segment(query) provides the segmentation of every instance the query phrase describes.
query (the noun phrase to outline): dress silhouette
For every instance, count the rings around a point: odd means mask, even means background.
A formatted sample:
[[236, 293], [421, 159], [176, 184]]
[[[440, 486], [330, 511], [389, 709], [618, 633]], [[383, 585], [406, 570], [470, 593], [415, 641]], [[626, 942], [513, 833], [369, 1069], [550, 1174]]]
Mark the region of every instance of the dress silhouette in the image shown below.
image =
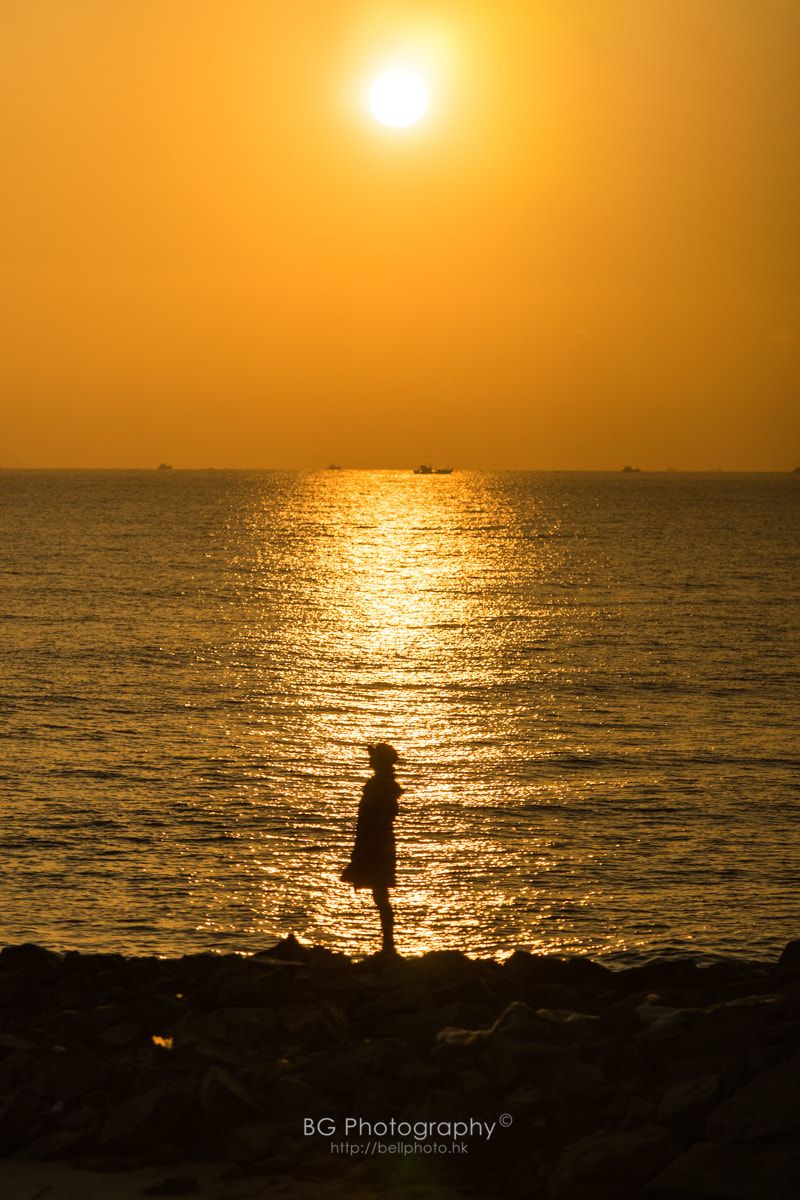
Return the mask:
[[395, 779], [394, 766], [399, 756], [393, 747], [385, 743], [368, 746], [369, 759], [374, 773], [364, 786], [359, 807], [355, 843], [350, 863], [340, 877], [345, 882], [351, 883], [355, 889], [370, 888], [380, 916], [384, 953], [394, 954], [394, 914], [390, 903], [388, 888], [396, 886], [396, 852], [394, 822], [399, 810], [398, 799], [403, 790]]

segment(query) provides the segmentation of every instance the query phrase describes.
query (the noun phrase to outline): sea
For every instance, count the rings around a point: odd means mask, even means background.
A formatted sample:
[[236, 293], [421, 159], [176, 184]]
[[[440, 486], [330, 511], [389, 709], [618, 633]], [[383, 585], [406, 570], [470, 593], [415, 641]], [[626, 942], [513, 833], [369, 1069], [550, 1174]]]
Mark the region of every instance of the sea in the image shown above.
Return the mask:
[[500, 959], [519, 949], [627, 965], [656, 955], [773, 960], [800, 931], [797, 843], [800, 796], [800, 474], [454, 472], [419, 476], [409, 471], [0, 470], [0, 783], [3, 792], [0, 944], [35, 942], [55, 949], [174, 956], [205, 951], [255, 953], [288, 935], [360, 958], [379, 949], [379, 925], [371, 896], [339, 881], [350, 854], [370, 741], [390, 741], [400, 754], [396, 914], [398, 949], [411, 956], [442, 948]]

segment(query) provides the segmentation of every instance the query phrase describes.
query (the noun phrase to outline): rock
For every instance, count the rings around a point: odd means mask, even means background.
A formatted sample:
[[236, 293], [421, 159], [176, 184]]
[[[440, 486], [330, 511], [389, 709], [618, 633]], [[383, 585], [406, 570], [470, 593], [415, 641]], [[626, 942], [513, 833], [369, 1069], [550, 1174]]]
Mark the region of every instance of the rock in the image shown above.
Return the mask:
[[690, 989], [698, 985], [698, 967], [691, 958], [677, 958], [655, 957], [640, 965], [626, 968], [617, 972], [615, 976], [615, 985], [626, 991], [637, 991], [641, 989], [678, 991]]
[[800, 1024], [800, 994], [787, 992], [776, 996], [774, 1000], [765, 1013], [765, 1021], [769, 1024], [781, 1024], [785, 1023]]
[[89, 1131], [60, 1129], [43, 1134], [26, 1145], [17, 1153], [17, 1157], [31, 1161], [45, 1162], [72, 1154], [85, 1152], [91, 1149], [95, 1139]]
[[224, 1147], [225, 1156], [231, 1162], [247, 1165], [261, 1161], [274, 1152], [279, 1140], [279, 1132], [273, 1123], [263, 1119], [245, 1123], [232, 1130], [226, 1140]]
[[409, 1043], [405, 1040], [393, 1038], [368, 1038], [360, 1042], [348, 1056], [353, 1063], [358, 1067], [360, 1075], [394, 1075], [408, 1063], [411, 1057]]
[[35, 1043], [12, 1033], [6, 1032], [0, 1032], [0, 1052], [10, 1050], [15, 1051], [28, 1050], [33, 1049]]
[[39, 1061], [30, 1085], [37, 1095], [50, 1102], [58, 1100], [71, 1101], [100, 1086], [105, 1073], [103, 1065], [90, 1054], [73, 1051], [55, 1051]]
[[325, 1047], [341, 1043], [348, 1033], [348, 1024], [346, 1016], [339, 1007], [325, 1000], [319, 1002], [300, 1006], [286, 1006], [281, 1011], [281, 1017], [288, 1039], [293, 1042], [299, 1042], [305, 1049]]
[[628, 1100], [621, 1117], [617, 1123], [617, 1129], [623, 1131], [635, 1129], [647, 1124], [656, 1124], [657, 1106], [645, 1097], [634, 1093]]
[[777, 968], [778, 981], [782, 984], [788, 983], [800, 978], [800, 938], [787, 943], [778, 959]]
[[503, 1097], [503, 1109], [513, 1115], [515, 1119], [522, 1118], [529, 1126], [531, 1118], [542, 1115], [545, 1110], [547, 1102], [546, 1093], [540, 1088], [527, 1084], [521, 1084], [513, 1091]]
[[650, 1005], [641, 1005], [636, 1010], [643, 1028], [639, 1036], [640, 1043], [651, 1050], [655, 1046], [662, 1047], [667, 1044], [676, 1042], [704, 1020], [706, 1014], [705, 1010], [698, 1008], [672, 1008]]
[[722, 1082], [718, 1073], [700, 1076], [672, 1085], [663, 1096], [657, 1111], [657, 1123], [676, 1130], [687, 1131], [701, 1126], [712, 1110], [718, 1104], [722, 1091]]
[[407, 959], [399, 958], [389, 963], [386, 969], [386, 975], [390, 982], [407, 983], [411, 980], [428, 987], [447, 986], [475, 977], [479, 970], [476, 962], [460, 951], [451, 950], [431, 951], [420, 957]]
[[439, 1031], [432, 1055], [434, 1062], [443, 1067], [460, 1068], [471, 1067], [482, 1072], [500, 1086], [507, 1087], [522, 1079], [531, 1079], [547, 1087], [567, 1063], [577, 1058], [577, 1052], [558, 1031], [557, 1023], [540, 1016], [522, 1002], [512, 1002], [488, 1030], [465, 1030], [447, 1027]]
[[0, 1102], [0, 1155], [11, 1155], [43, 1132], [45, 1109], [41, 1098], [29, 1088], [22, 1087]]
[[214, 1130], [220, 1130], [254, 1118], [263, 1113], [262, 1107], [249, 1090], [228, 1071], [218, 1066], [212, 1066], [204, 1075], [199, 1088], [199, 1098], [201, 1107]]
[[643, 1200], [796, 1200], [800, 1175], [800, 1151], [797, 1147], [744, 1145], [699, 1142], [676, 1158], [648, 1183], [641, 1193]]
[[99, 1139], [101, 1153], [135, 1154], [146, 1151], [167, 1138], [183, 1143], [190, 1131], [200, 1131], [199, 1112], [194, 1090], [188, 1083], [167, 1080], [142, 1094], [123, 1100], [112, 1107], [102, 1127]]
[[501, 1014], [490, 1028], [483, 1035], [486, 1040], [496, 1043], [501, 1042], [509, 1046], [523, 1044], [527, 1045], [532, 1042], [551, 1043], [555, 1040], [555, 1023], [532, 1009], [526, 1004], [521, 1002], [512, 1002]]
[[431, 1006], [431, 992], [419, 984], [410, 984], [384, 990], [375, 991], [359, 1004], [355, 1014], [358, 1021], [368, 1021], [377, 1016], [392, 1016], [398, 1013], [419, 1013], [421, 1009]]
[[23, 980], [17, 975], [5, 972], [0, 975], [0, 1009], [11, 1009], [19, 1007], [23, 1007], [29, 1011], [33, 1006], [29, 988], [27, 988]]
[[99, 1041], [106, 1046], [122, 1048], [131, 1045], [136, 1041], [144, 1036], [140, 1026], [129, 1022], [123, 1022], [112, 1026], [102, 1031], [99, 1036]]
[[329, 1097], [337, 1103], [346, 1101], [351, 1097], [354, 1089], [366, 1073], [366, 1068], [355, 1060], [355, 1055], [344, 1051], [318, 1051], [308, 1055], [303, 1055], [299, 1068], [304, 1082], [308, 1084], [319, 1094]]
[[251, 971], [246, 976], [235, 972], [221, 978], [208, 988], [206, 995], [213, 998], [213, 1008], [266, 1006], [276, 1008], [302, 999], [306, 993], [306, 989], [295, 971], [282, 969], [287, 965], [280, 960], [276, 960], [281, 965], [269, 970]]
[[174, 1024], [169, 1031], [175, 1050], [187, 1047], [211, 1057], [219, 1056], [226, 1060], [228, 1051], [263, 1052], [265, 1048], [273, 1046], [284, 1031], [282, 1025], [275, 1011], [264, 1008], [233, 1008], [216, 1010], [206, 1013], [188, 1015]]
[[523, 951], [515, 951], [504, 964], [504, 973], [513, 984], [525, 986], [544, 984], [558, 984], [575, 989], [603, 990], [615, 982], [618, 974], [595, 962], [578, 956], [567, 958], [554, 955], [536, 955]]
[[326, 978], [352, 972], [353, 965], [351, 960], [347, 955], [334, 952], [324, 947], [318, 946], [311, 946], [306, 961], [313, 974], [322, 976]]
[[32, 983], [49, 983], [57, 977], [63, 967], [63, 955], [31, 943], [12, 946], [7, 946], [0, 950], [0, 969], [25, 972], [27, 980]]
[[[467, 1167], [473, 1194], [544, 1200], [549, 1180], [550, 1200], [632, 1200], [648, 1177], [660, 1200], [752, 1200], [756, 1193], [741, 1177], [747, 1170], [764, 1186], [758, 1200], [784, 1200], [786, 1176], [798, 1167], [788, 1148], [799, 1128], [800, 982], [791, 975], [798, 952], [790, 945], [783, 954], [784, 990], [777, 996], [777, 974], [770, 966], [729, 961], [703, 969], [679, 960], [659, 960], [619, 973], [582, 959], [517, 953], [504, 964], [471, 959], [459, 952], [436, 952], [408, 960], [374, 958], [360, 963], [290, 938], [258, 956], [199, 954], [173, 960], [53, 953], [36, 946], [8, 947], [0, 956], [0, 1005], [5, 1004], [0, 1042], [0, 1152], [67, 1158], [123, 1170], [142, 1161], [166, 1168], [192, 1155], [223, 1154], [233, 1170], [303, 1171], [308, 1179], [348, 1175], [354, 1163], [302, 1138], [303, 1118], [362, 1116], [367, 1120], [513, 1116], [500, 1157], [495, 1144], [471, 1147], [469, 1160], [436, 1159], [437, 1180], [444, 1186]], [[783, 1166], [769, 1174], [768, 1150]], [[725, 1155], [741, 1167], [726, 1174]], [[384, 1176], [367, 1164], [373, 1183]]]
[[531, 985], [518, 985], [511, 990], [513, 999], [523, 1001], [535, 1010], [565, 1010], [574, 1012], [584, 1006], [588, 1006], [586, 1001], [582, 1000], [581, 993], [575, 988], [559, 983], [538, 983]]
[[413, 1047], [414, 1052], [419, 1054], [426, 1053], [434, 1042], [443, 1022], [440, 1011], [432, 1006], [428, 1005], [419, 1010], [382, 1017], [375, 1017], [367, 1023], [360, 1019], [354, 1026], [362, 1036], [403, 1040]]
[[277, 1079], [271, 1094], [269, 1108], [272, 1119], [282, 1128], [289, 1128], [293, 1131], [297, 1130], [303, 1117], [313, 1117], [326, 1114], [331, 1106], [327, 1098], [323, 1097], [307, 1081], [292, 1075], [284, 1075]]
[[663, 1074], [663, 1084], [671, 1087], [675, 1083], [683, 1083], [704, 1075], [719, 1075], [721, 1088], [720, 1102], [746, 1084], [750, 1077], [741, 1064], [724, 1057], [719, 1059], [700, 1059], [693, 1062], [686, 1061], [675, 1065], [685, 1068], [683, 1072], [677, 1073], [672, 1070], [672, 1064], [668, 1064]]
[[647, 998], [647, 992], [631, 994], [604, 1006], [597, 1017], [601, 1029], [613, 1034], [625, 1035], [637, 1032], [642, 1026], [642, 1021], [639, 1010]]
[[651, 1123], [627, 1132], [601, 1131], [566, 1146], [552, 1171], [547, 1192], [548, 1200], [619, 1200], [624, 1196], [631, 1196], [680, 1152], [681, 1146], [671, 1133]]
[[602, 1070], [596, 1065], [582, 1061], [572, 1061], [567, 1063], [557, 1072], [551, 1092], [552, 1101], [565, 1100], [569, 1101], [582, 1100], [597, 1102], [608, 1092], [608, 1083]]
[[544, 1020], [552, 1022], [560, 1035], [572, 1042], [586, 1046], [595, 1044], [599, 1035], [603, 1032], [599, 1017], [578, 1012], [570, 1011], [546, 1009], [538, 1009], [536, 1015]]
[[291, 933], [271, 948], [258, 953], [260, 958], [271, 958], [300, 963], [306, 963], [310, 954], [310, 948], [300, 943], [295, 934]]
[[749, 1141], [766, 1138], [786, 1137], [800, 1130], [800, 1054], [757, 1075], [751, 1082], [741, 1087], [710, 1115], [707, 1126], [708, 1136], [715, 1141]]
[[166, 1178], [158, 1183], [149, 1186], [142, 1189], [142, 1194], [149, 1196], [179, 1196], [197, 1194], [200, 1190], [199, 1181], [196, 1177], [188, 1175], [175, 1175]]

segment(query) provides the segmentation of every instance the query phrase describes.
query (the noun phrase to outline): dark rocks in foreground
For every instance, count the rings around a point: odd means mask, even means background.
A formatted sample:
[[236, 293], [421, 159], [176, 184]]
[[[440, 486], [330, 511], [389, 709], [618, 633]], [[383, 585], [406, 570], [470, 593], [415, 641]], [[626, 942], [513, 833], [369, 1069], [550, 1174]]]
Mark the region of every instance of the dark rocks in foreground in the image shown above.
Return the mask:
[[0, 951], [0, 1155], [64, 1160], [100, 1170], [208, 1158], [229, 1162], [231, 1171], [347, 1179], [350, 1190], [436, 1180], [476, 1196], [548, 1200], [794, 1200], [800, 1189], [800, 941], [789, 943], [775, 966], [733, 960], [702, 967], [689, 960], [661, 959], [616, 972], [584, 959], [514, 953], [504, 964], [439, 951], [414, 959], [352, 961], [291, 938], [256, 956], [192, 955], [179, 960], [52, 952], [34, 945], [10, 946]]

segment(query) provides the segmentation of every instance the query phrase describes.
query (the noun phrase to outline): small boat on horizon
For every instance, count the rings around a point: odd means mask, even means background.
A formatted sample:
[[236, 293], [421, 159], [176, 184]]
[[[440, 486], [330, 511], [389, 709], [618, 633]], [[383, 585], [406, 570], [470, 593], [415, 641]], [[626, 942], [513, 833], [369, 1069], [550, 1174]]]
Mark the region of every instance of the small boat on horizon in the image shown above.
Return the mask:
[[451, 474], [453, 470], [452, 466], [436, 468], [429, 464], [422, 464], [418, 467], [413, 469], [413, 473], [422, 475], [441, 474]]

